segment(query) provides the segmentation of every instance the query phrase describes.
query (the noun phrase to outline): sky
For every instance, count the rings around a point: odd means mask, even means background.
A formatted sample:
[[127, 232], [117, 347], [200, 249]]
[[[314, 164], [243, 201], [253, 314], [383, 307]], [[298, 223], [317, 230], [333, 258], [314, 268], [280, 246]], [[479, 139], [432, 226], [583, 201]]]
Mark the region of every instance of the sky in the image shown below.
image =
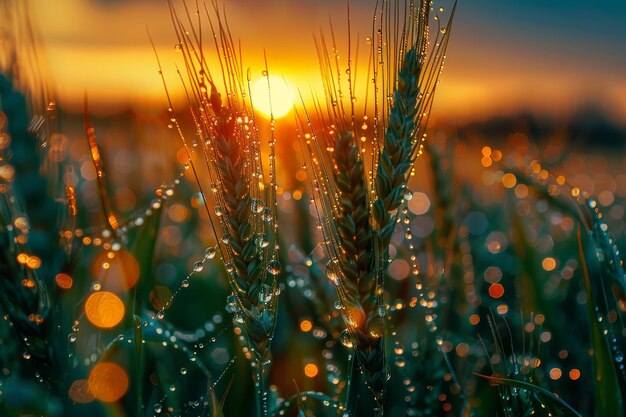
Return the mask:
[[[436, 117], [457, 120], [473, 120], [528, 111], [555, 116], [564, 116], [590, 105], [601, 107], [617, 118], [626, 119], [626, 24], [626, 2], [619, 0], [596, 2], [576, 0], [460, 0], [445, 65], [434, 109]], [[175, 41], [166, 0], [31, 0], [34, 19], [42, 35], [50, 78], [62, 105], [77, 109], [86, 91], [93, 106], [151, 108], [163, 102], [164, 95], [146, 28], [153, 38], [166, 73], [172, 76], [178, 58], [174, 49]], [[318, 86], [320, 78], [313, 38], [322, 28], [327, 34], [330, 17], [340, 39], [346, 39], [346, 2], [333, 0], [223, 0], [233, 36], [241, 40], [246, 68], [250, 66], [253, 77], [263, 69], [262, 51], [266, 51], [271, 71], [280, 74], [302, 90]], [[363, 47], [371, 29], [371, 19], [375, 0], [350, 0], [350, 11], [353, 41]], [[436, 4], [448, 5], [449, 1], [437, 0]]]

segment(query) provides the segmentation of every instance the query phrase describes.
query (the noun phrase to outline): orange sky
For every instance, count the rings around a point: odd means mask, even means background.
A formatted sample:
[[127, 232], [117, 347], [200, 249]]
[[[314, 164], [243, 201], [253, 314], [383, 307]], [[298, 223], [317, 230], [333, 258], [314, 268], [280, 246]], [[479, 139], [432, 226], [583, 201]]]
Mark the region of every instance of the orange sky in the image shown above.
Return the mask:
[[[511, 10], [512, 23], [506, 21], [508, 9], [501, 9], [502, 21], [493, 21], [494, 17], [476, 5], [487, 5], [490, 0], [461, 0], [444, 73], [434, 108], [435, 117], [462, 120], [516, 112], [528, 109], [555, 115], [566, 114], [589, 102], [598, 103], [610, 109], [615, 116], [626, 117], [626, 62], [614, 56], [623, 52], [623, 46], [614, 46], [610, 41], [598, 43], [590, 59], [590, 44], [581, 44], [576, 35], [578, 14], [570, 16], [565, 29], [558, 25], [537, 27], [538, 22], [514, 20], [523, 10]], [[174, 65], [180, 57], [174, 52], [175, 37], [172, 29], [166, 1], [142, 0], [32, 0], [34, 15], [44, 40], [49, 69], [61, 103], [74, 108], [88, 91], [93, 108], [99, 103], [146, 108], [165, 102], [154, 56], [146, 32], [147, 25], [156, 43], [165, 71], [174, 80]], [[260, 76], [263, 48], [267, 50], [271, 72], [281, 74], [304, 91], [321, 86], [312, 34], [327, 29], [330, 14], [339, 37], [345, 38], [346, 7], [344, 2], [303, 0], [225, 0], [231, 31], [243, 42], [244, 65]], [[365, 54], [365, 37], [370, 31], [373, 0], [352, 0], [351, 5], [352, 31], [355, 42], [359, 42]]]

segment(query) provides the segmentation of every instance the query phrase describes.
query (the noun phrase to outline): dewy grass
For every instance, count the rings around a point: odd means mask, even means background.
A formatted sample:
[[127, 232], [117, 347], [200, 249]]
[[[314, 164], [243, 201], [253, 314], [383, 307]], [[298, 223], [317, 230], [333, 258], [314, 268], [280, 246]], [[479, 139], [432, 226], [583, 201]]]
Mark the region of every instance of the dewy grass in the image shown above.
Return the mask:
[[[35, 369], [48, 377], [54, 372], [50, 368], [51, 358], [47, 352], [45, 327], [41, 324], [48, 318], [49, 308], [46, 293], [41, 291], [42, 287], [37, 270], [41, 263], [41, 259], [31, 253], [28, 244], [30, 225], [23, 206], [24, 196], [15, 192], [14, 181], [15, 174], [24, 174], [28, 166], [24, 157], [17, 161], [17, 168], [8, 161], [14, 147], [23, 145], [18, 142], [30, 142], [31, 146], [35, 145], [35, 138], [24, 130], [25, 125], [20, 125], [19, 120], [27, 120], [23, 97], [17, 92], [12, 90], [10, 81], [0, 75], [0, 108], [5, 116], [6, 125], [1, 128], [0, 133], [3, 143], [0, 149], [0, 185], [2, 192], [0, 203], [0, 218], [2, 222], [0, 246], [2, 253], [0, 263], [2, 265], [0, 283], [2, 294], [0, 298], [1, 309], [22, 339], [21, 348], [25, 357], [32, 358]], [[29, 267], [28, 260], [32, 254], [33, 259]], [[11, 123], [17, 119], [17, 124]]]
[[[40, 381], [43, 389], [62, 394], [61, 372], [64, 366], [64, 345], [58, 341], [64, 337], [60, 331], [59, 317], [54, 308], [55, 297], [51, 296], [47, 288], [47, 278], [55, 273], [64, 263], [64, 254], [58, 241], [57, 224], [60, 205], [46, 192], [58, 184], [40, 169], [45, 154], [41, 150], [48, 145], [49, 135], [42, 134], [47, 126], [45, 113], [32, 118], [32, 112], [46, 106], [47, 92], [42, 80], [38, 34], [28, 20], [28, 6], [23, 2], [6, 1], [0, 4], [0, 13], [3, 17], [0, 23], [0, 285], [0, 319], [8, 328], [9, 339], [0, 338], [0, 350], [12, 351], [21, 361], [0, 359], [3, 375], [0, 379], [9, 378], [14, 381]], [[32, 408], [33, 412], [46, 412], [46, 406]], [[59, 405], [54, 400], [48, 409], [52, 410]], [[25, 90], [30, 90], [32, 94], [25, 94]], [[0, 414], [4, 412], [0, 404]]]

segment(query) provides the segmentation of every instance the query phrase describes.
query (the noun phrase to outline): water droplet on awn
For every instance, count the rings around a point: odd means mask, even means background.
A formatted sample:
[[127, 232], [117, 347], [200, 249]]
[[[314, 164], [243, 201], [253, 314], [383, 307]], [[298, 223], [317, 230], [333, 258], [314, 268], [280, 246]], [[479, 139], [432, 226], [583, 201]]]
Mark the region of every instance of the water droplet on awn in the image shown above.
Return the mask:
[[199, 272], [203, 270], [204, 266], [202, 261], [196, 261], [193, 265], [193, 271], [195, 272]]
[[216, 255], [216, 251], [215, 247], [208, 247], [205, 251], [205, 258], [208, 259], [213, 259]]

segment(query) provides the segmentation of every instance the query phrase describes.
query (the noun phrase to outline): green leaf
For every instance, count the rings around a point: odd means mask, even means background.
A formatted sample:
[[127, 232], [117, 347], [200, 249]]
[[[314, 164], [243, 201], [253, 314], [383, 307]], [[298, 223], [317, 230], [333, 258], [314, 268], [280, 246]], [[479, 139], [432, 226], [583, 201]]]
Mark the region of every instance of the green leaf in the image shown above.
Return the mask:
[[538, 255], [535, 247], [527, 235], [526, 228], [520, 216], [515, 209], [510, 209], [509, 212], [511, 220], [511, 233], [514, 250], [521, 269], [518, 279], [523, 288], [523, 302], [525, 307], [536, 314], [544, 314], [546, 320], [544, 326], [560, 334], [562, 326], [553, 325], [552, 320], [553, 314], [551, 314], [552, 303], [547, 300], [543, 293], [543, 287], [547, 277], [544, 270], [540, 267], [541, 261]]
[[134, 308], [134, 313], [140, 313], [142, 307], [148, 301], [150, 291], [154, 288], [155, 282], [154, 278], [152, 261], [155, 247], [157, 241], [163, 204], [157, 209], [153, 210], [153, 212], [137, 230], [129, 251], [136, 259], [140, 268], [140, 277], [137, 285], [134, 289], [135, 293]]
[[36, 384], [30, 380], [23, 379], [12, 378], [4, 381], [2, 388], [3, 394], [0, 398], [0, 415], [7, 417], [33, 415], [45, 417], [59, 417], [63, 414], [62, 409], [62, 405], [58, 398], [52, 396], [44, 389], [42, 384]]
[[292, 411], [297, 408], [299, 413], [298, 416], [304, 416], [304, 401], [310, 399], [316, 400], [326, 407], [331, 407], [338, 406], [340, 403], [329, 396], [319, 392], [306, 391], [302, 392], [298, 392], [298, 393], [284, 401], [281, 405], [277, 407], [272, 415], [274, 417], [286, 415], [292, 415]]
[[595, 416], [599, 417], [616, 415], [622, 415], [623, 411], [623, 400], [615, 368], [613, 364], [613, 359], [608, 341], [604, 335], [603, 329], [598, 321], [594, 306], [592, 288], [592, 283], [585, 255], [584, 247], [591, 245], [588, 241], [586, 246], [583, 240], [580, 224], [578, 230], [578, 239], [579, 253], [583, 275], [583, 281], [587, 298], [587, 307], [593, 353], [592, 362], [593, 362], [595, 401]]
[[[475, 373], [475, 375], [488, 380], [493, 383], [500, 384], [537, 393], [544, 399], [548, 406], [556, 407], [564, 413], [564, 415], [574, 417], [581, 417], [581, 415], [568, 404], [551, 392], [543, 388], [524, 381], [485, 375]], [[617, 415], [615, 414], [604, 414], [607, 415]]]
[[383, 201], [379, 199], [378, 199], [376, 200], [375, 200], [372, 206], [372, 216], [376, 223], [379, 228], [383, 226], [384, 219], [386, 214], [387, 214], [384, 205]]
[[134, 383], [130, 385], [134, 393], [134, 398], [136, 410], [138, 416], [143, 414], [144, 407], [143, 400], [143, 382], [145, 366], [144, 353], [143, 333], [142, 328], [142, 322], [139, 316], [134, 315], [134, 321], [133, 325], [134, 329], [134, 343], [135, 347], [134, 352], [135, 357], [132, 363], [132, 376]]

